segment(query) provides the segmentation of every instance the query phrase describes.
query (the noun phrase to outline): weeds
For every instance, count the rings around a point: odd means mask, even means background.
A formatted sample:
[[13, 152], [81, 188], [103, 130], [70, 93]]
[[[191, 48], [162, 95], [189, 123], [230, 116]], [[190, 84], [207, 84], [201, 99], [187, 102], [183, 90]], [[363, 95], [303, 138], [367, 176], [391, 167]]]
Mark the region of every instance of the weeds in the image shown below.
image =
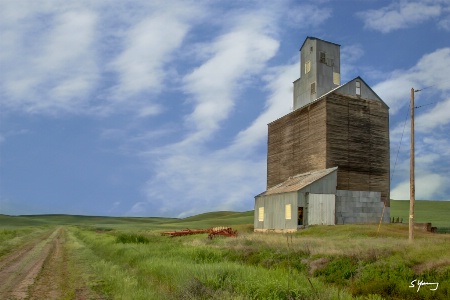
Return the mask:
[[[88, 265], [86, 271], [75, 274], [88, 274], [92, 289], [108, 298], [117, 299], [353, 299], [448, 299], [450, 294], [450, 269], [449, 260], [450, 236], [417, 233], [414, 244], [408, 243], [406, 227], [394, 223], [382, 227], [379, 236], [371, 234], [377, 230], [376, 226], [318, 226], [292, 235], [286, 247], [286, 236], [278, 234], [256, 234], [244, 231], [236, 238], [219, 238], [210, 241], [203, 236], [191, 236], [169, 239], [160, 236], [159, 231], [129, 226], [123, 227], [98, 226], [68, 227], [71, 246], [79, 263]], [[414, 279], [440, 283], [438, 291], [433, 292], [423, 287], [418, 294], [416, 289], [409, 288], [410, 282]], [[0, 238], [8, 236], [5, 241], [10, 242], [27, 235], [15, 230], [0, 232]]]
[[129, 243], [142, 244], [147, 244], [149, 243], [149, 239], [146, 237], [142, 235], [132, 234], [119, 234], [116, 239], [116, 243], [121, 243], [125, 244]]

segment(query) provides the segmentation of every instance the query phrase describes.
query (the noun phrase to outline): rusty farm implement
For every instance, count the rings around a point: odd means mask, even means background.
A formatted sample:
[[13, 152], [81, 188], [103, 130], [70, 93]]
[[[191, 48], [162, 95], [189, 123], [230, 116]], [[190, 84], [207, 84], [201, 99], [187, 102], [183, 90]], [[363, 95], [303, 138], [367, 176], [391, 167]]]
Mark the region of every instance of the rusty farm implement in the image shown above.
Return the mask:
[[207, 233], [208, 235], [208, 239], [211, 239], [218, 235], [230, 237], [237, 237], [237, 231], [232, 229], [231, 227], [213, 227], [215, 228], [203, 229], [196, 229], [192, 230], [190, 229], [186, 229], [178, 231], [174, 231], [162, 232], [161, 235], [167, 235], [171, 237], [182, 236], [192, 235], [197, 234], [202, 234]]

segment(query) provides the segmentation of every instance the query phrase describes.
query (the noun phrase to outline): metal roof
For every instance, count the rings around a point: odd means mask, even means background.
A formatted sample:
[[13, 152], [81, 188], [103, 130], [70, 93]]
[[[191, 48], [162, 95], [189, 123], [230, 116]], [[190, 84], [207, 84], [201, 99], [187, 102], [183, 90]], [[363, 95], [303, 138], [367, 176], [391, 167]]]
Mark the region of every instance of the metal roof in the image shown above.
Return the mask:
[[297, 191], [307, 186], [329, 174], [338, 169], [338, 167], [334, 167], [332, 168], [318, 170], [300, 174], [290, 177], [285, 181], [275, 186], [270, 188], [264, 192], [255, 197], [262, 196], [291, 192]]
[[301, 47], [300, 46], [300, 50], [301, 50], [308, 39], [313, 40], [317, 40], [331, 44], [332, 44], [336, 45], [340, 47], [342, 45], [340, 45], [336, 43], [331, 42], [318, 38], [310, 36], [307, 36], [304, 41]]

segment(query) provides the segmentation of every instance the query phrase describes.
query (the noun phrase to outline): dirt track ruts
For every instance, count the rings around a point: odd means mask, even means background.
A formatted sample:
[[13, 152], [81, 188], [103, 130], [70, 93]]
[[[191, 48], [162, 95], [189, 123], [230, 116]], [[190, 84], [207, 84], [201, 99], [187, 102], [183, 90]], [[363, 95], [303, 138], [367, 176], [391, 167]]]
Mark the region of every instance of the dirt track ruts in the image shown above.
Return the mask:
[[[0, 260], [0, 299], [58, 299], [59, 295], [59, 280], [45, 280], [45, 283], [39, 284], [38, 276], [43, 269], [44, 264], [53, 261], [61, 256], [61, 244], [60, 240], [64, 233], [62, 228], [58, 228], [53, 231], [33, 240]], [[57, 276], [51, 274], [44, 277], [53, 276]]]

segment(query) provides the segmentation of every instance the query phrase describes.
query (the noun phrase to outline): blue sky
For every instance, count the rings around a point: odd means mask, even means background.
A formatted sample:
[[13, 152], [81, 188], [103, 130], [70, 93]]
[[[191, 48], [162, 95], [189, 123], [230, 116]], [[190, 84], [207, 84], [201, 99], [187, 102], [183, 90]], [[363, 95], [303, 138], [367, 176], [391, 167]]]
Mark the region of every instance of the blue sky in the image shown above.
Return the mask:
[[124, 216], [164, 216], [183, 217], [207, 211], [226, 210], [244, 211], [253, 209], [255, 195], [265, 190], [266, 177], [267, 123], [291, 111], [293, 81], [300, 77], [299, 48], [308, 35], [341, 44], [341, 83], [360, 75], [390, 107], [391, 161], [391, 199], [409, 199], [409, 121], [403, 126], [408, 113], [411, 87], [424, 90], [416, 94], [416, 112], [416, 199], [450, 200], [450, 0], [384, 1], [101, 1], [49, 1], [1, 0], [0, 5], [0, 214], [32, 214], [55, 213]]

